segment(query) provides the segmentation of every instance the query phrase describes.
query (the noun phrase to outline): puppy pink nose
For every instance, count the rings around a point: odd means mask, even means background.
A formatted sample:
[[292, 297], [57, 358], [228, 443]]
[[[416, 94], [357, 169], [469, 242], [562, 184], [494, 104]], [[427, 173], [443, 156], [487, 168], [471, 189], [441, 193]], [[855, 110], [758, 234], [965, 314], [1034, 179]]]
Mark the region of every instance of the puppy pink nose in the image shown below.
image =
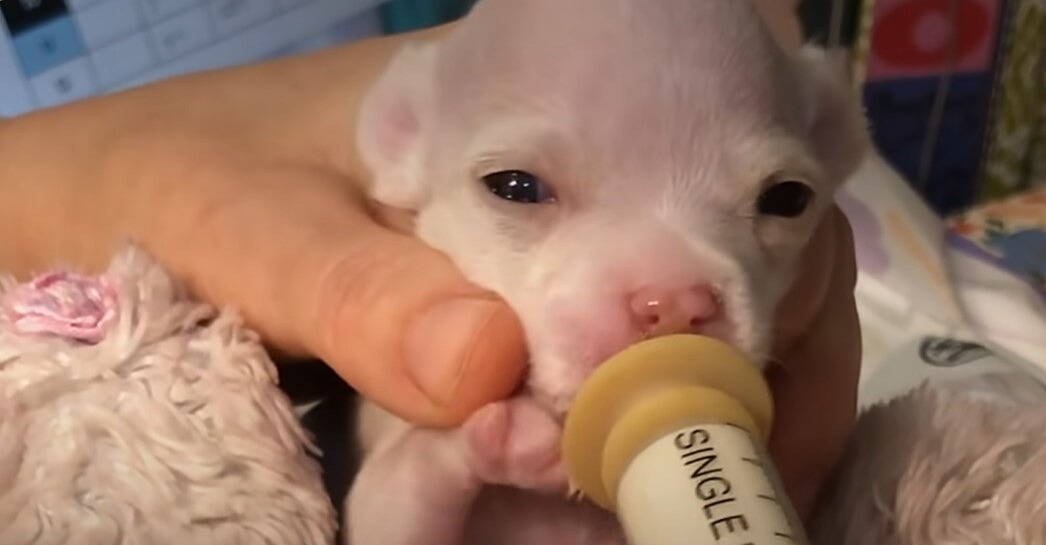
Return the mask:
[[695, 285], [687, 288], [679, 289], [668, 289], [648, 288], [641, 290], [633, 295], [631, 303], [632, 311], [650, 336], [657, 336], [696, 332], [702, 325], [716, 317], [719, 310], [719, 300], [716, 293], [708, 286]]

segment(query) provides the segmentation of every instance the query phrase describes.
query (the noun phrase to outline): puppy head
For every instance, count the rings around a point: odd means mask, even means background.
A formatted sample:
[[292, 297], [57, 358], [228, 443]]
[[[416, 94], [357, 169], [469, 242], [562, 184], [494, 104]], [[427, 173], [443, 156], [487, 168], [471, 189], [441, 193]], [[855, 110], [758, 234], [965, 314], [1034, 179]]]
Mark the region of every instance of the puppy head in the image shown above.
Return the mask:
[[417, 235], [450, 256], [472, 281], [499, 292], [519, 314], [528, 335], [532, 362], [529, 386], [558, 410], [565, 411], [578, 386], [599, 362], [637, 340], [663, 334], [693, 332], [723, 338], [761, 363], [768, 353], [774, 308], [789, 286], [800, 250], [831, 203], [834, 189], [857, 166], [867, 142], [857, 101], [820, 51], [808, 48], [794, 55], [779, 49], [748, 2], [740, 0], [485, 0], [443, 41], [410, 45], [399, 54], [365, 100], [358, 129], [360, 153], [373, 172], [372, 198], [391, 206], [415, 210]]

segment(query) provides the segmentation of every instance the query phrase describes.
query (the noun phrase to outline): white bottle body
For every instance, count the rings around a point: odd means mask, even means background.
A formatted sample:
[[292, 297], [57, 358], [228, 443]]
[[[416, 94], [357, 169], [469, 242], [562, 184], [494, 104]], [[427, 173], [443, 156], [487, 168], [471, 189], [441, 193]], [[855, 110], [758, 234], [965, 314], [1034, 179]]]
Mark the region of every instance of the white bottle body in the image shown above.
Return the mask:
[[688, 426], [665, 435], [652, 443], [635, 457], [623, 474], [617, 490], [617, 512], [630, 545], [807, 545], [807, 539], [764, 449], [743, 428], [722, 424]]

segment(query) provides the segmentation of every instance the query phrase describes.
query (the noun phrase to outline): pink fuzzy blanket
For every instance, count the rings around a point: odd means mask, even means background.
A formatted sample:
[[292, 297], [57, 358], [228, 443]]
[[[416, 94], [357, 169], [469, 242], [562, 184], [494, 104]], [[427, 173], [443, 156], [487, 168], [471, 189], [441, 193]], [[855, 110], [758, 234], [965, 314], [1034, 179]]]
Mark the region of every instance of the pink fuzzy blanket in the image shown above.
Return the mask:
[[336, 526], [335, 512], [323, 487], [318, 464], [309, 456], [310, 442], [276, 380], [275, 367], [252, 332], [244, 328], [234, 312], [221, 312], [193, 301], [158, 265], [136, 248], [130, 246], [115, 259], [107, 273], [97, 278], [55, 272], [21, 285], [8, 278], [0, 280], [0, 544], [7, 545], [197, 545], [326, 545], [333, 542]]

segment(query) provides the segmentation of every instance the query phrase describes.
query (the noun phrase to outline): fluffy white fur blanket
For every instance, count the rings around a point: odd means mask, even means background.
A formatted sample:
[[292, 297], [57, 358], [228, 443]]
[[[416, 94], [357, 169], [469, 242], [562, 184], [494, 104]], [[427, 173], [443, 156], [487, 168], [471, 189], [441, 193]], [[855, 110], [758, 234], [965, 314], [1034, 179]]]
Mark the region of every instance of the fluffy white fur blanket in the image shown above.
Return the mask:
[[811, 540], [814, 545], [1046, 545], [1046, 390], [1039, 381], [1021, 372], [986, 375], [952, 382], [925, 385], [908, 394], [862, 413], [841, 467], [824, 495], [812, 525]]
[[253, 333], [243, 327], [236, 315], [194, 303], [164, 271], [139, 250], [129, 246], [100, 279], [60, 274], [44, 277], [33, 291], [4, 278], [0, 286], [0, 383], [0, 545], [325, 545], [333, 542], [337, 518], [321, 481], [319, 466], [309, 455], [310, 442], [276, 381], [276, 369]]

